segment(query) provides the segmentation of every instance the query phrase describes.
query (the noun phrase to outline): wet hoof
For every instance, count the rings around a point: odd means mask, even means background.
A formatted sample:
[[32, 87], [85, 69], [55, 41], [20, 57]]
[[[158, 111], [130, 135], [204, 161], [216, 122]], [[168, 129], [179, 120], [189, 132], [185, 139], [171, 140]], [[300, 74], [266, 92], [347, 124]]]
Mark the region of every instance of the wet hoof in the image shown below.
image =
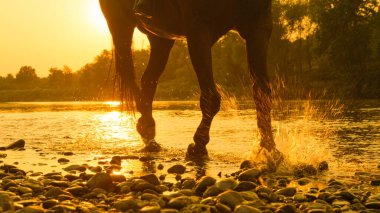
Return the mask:
[[195, 143], [190, 143], [192, 144], [189, 144], [186, 155], [186, 160], [199, 161], [204, 161], [209, 159], [208, 152], [205, 146], [200, 147], [196, 147]]
[[254, 159], [255, 163], [255, 166], [262, 170], [264, 172], [276, 172], [278, 167], [284, 162], [284, 155], [280, 151], [276, 149], [269, 151], [267, 149], [263, 148], [260, 149], [256, 157], [256, 159]]
[[145, 147], [142, 149], [140, 150], [143, 152], [157, 152], [161, 151], [162, 147], [161, 149], [160, 143], [159, 145], [154, 139], [152, 139], [145, 142]]

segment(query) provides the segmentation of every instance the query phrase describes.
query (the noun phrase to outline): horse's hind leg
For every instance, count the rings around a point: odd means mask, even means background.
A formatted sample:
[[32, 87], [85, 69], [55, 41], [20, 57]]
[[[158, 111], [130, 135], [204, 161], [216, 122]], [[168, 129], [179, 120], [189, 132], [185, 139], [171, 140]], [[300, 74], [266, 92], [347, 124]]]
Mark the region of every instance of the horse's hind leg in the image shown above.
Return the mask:
[[209, 134], [211, 124], [214, 117], [218, 112], [220, 108], [220, 95], [217, 91], [214, 81], [212, 70], [212, 64], [211, 47], [214, 42], [206, 32], [198, 35], [188, 37], [188, 46], [191, 60], [197, 76], [201, 92], [200, 105], [202, 112], [202, 119], [193, 138], [195, 143], [189, 145], [187, 152], [187, 158], [192, 159], [201, 159], [208, 158], [208, 153], [206, 147], [210, 139]]
[[171, 49], [174, 43], [174, 40], [170, 40], [157, 37], [152, 35], [153, 36], [148, 36], [150, 42], [151, 50], [149, 62], [141, 80], [141, 100], [139, 110], [141, 112], [141, 116], [138, 121], [137, 125], [137, 129], [139, 133], [142, 137], [146, 146], [144, 149], [147, 151], [159, 151], [160, 147], [154, 140], [155, 136], [155, 122], [152, 115], [152, 104], [154, 96], [157, 86], [158, 80], [165, 68], [169, 55]]

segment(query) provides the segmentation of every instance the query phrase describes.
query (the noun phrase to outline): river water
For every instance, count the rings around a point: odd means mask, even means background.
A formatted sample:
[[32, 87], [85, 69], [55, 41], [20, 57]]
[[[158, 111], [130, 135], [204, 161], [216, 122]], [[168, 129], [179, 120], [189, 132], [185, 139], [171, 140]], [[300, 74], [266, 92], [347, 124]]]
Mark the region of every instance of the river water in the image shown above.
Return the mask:
[[[96, 164], [100, 161], [109, 159], [115, 155], [141, 156], [145, 154], [137, 151], [142, 148], [141, 140], [135, 129], [136, 117], [119, 112], [117, 102], [31, 102], [29, 103], [0, 103], [0, 147], [21, 139], [26, 141], [25, 151], [4, 151], [8, 156], [1, 160], [5, 163], [16, 164], [27, 170], [40, 171], [54, 171], [63, 166], [57, 163], [57, 158], [64, 157], [60, 152], [71, 151], [76, 155], [67, 157], [74, 163]], [[290, 101], [277, 104], [273, 112], [273, 126], [277, 147], [284, 153], [291, 164], [306, 163], [315, 164], [324, 160], [329, 161], [329, 175], [334, 176], [352, 175], [355, 171], [373, 171], [380, 162], [380, 101], [374, 100], [342, 104], [334, 101]], [[221, 112], [216, 116], [211, 129], [211, 140], [208, 146], [211, 159], [204, 172], [214, 175], [220, 171], [224, 173], [236, 171], [242, 160], [252, 158], [252, 151], [258, 142], [256, 115], [253, 104], [249, 102], [239, 103], [224, 103]], [[156, 102], [154, 114], [157, 126], [157, 141], [164, 147], [164, 151], [154, 156], [157, 160], [167, 164], [186, 163], [184, 158], [187, 145], [192, 142], [192, 137], [201, 117], [198, 102]], [[123, 172], [148, 173], [150, 167], [137, 160], [123, 161]]]

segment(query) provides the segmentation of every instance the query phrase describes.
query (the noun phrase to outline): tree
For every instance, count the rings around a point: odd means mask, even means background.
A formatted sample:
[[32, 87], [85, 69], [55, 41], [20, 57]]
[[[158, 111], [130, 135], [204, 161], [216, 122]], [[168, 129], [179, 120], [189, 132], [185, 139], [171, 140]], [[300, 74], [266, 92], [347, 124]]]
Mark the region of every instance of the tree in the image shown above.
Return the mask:
[[16, 75], [16, 80], [19, 85], [20, 88], [27, 88], [34, 87], [39, 79], [34, 68], [30, 66], [22, 66], [19, 71]]

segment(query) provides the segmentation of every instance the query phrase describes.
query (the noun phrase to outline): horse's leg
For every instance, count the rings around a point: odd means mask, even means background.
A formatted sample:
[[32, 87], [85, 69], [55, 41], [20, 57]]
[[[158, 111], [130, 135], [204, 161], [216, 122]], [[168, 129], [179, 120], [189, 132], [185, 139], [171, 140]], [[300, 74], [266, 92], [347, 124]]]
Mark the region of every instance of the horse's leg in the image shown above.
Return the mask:
[[206, 147], [210, 139], [209, 134], [211, 124], [214, 117], [218, 112], [220, 108], [220, 95], [217, 90], [215, 84], [212, 71], [212, 64], [211, 47], [215, 41], [212, 38], [208, 33], [199, 33], [193, 36], [188, 36], [188, 47], [192, 63], [197, 76], [201, 92], [200, 102], [200, 106], [202, 113], [202, 119], [200, 125], [199, 125], [193, 138], [195, 143], [189, 145], [187, 152], [187, 158], [192, 159], [203, 159], [208, 158], [208, 153]]
[[[271, 94], [271, 89], [267, 72], [267, 54], [268, 46], [271, 30], [263, 28], [256, 28], [255, 30], [251, 30], [247, 32], [240, 32], [242, 36], [246, 39], [246, 46], [250, 71], [253, 81], [253, 91], [257, 114], [257, 123], [260, 135], [260, 143], [261, 151], [264, 151], [266, 158], [269, 167], [266, 169], [275, 170], [279, 163], [283, 158], [282, 154], [276, 149], [276, 145], [273, 138], [271, 122], [271, 109], [272, 105]], [[267, 153], [263, 150], [267, 150]]]
[[155, 122], [152, 115], [152, 104], [154, 96], [157, 86], [158, 80], [165, 68], [169, 55], [171, 49], [174, 43], [174, 40], [170, 40], [157, 37], [152, 35], [153, 36], [148, 36], [150, 42], [151, 50], [149, 62], [141, 80], [141, 100], [139, 109], [141, 116], [138, 121], [137, 125], [137, 129], [143, 139], [146, 146], [144, 149], [147, 151], [159, 151], [160, 147], [154, 140], [155, 136]]

